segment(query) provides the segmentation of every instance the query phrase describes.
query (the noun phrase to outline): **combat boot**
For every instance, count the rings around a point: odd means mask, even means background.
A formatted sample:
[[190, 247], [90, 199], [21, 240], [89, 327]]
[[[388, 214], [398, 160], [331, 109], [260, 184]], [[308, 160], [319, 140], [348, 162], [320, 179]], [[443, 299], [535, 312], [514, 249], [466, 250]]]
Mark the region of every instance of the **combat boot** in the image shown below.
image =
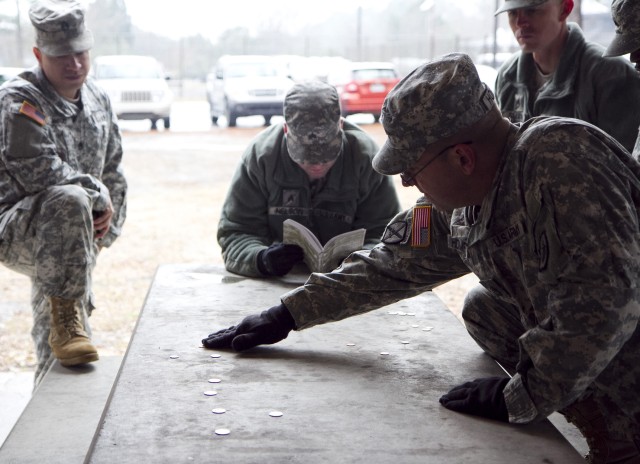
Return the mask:
[[76, 301], [52, 297], [49, 299], [51, 308], [51, 327], [49, 337], [49, 343], [52, 349], [54, 355], [62, 365], [67, 367], [92, 362], [98, 360], [98, 354], [96, 348], [92, 345], [88, 335], [84, 329], [83, 320], [81, 313], [82, 310]]
[[591, 464], [640, 464], [640, 444], [632, 438], [624, 437], [616, 437], [611, 434], [607, 427], [605, 415], [596, 402], [591, 398], [576, 402], [559, 412], [563, 414], [568, 421], [576, 426], [585, 438], [589, 447], [589, 452], [584, 459]]

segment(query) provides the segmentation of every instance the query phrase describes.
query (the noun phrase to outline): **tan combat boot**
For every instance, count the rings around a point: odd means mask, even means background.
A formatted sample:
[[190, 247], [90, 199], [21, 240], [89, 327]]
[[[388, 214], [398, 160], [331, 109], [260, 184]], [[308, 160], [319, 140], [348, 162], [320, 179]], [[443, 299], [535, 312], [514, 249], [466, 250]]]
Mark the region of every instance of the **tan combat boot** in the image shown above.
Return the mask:
[[591, 398], [576, 402], [559, 412], [564, 415], [568, 422], [573, 423], [580, 431], [585, 438], [589, 447], [589, 452], [584, 459], [591, 464], [640, 464], [640, 443], [636, 443], [632, 438], [613, 436], [607, 428], [605, 417], [598, 404]]
[[92, 362], [98, 360], [98, 354], [96, 348], [92, 345], [87, 333], [84, 329], [83, 319], [80, 313], [81, 309], [76, 301], [52, 297], [49, 299], [51, 308], [51, 327], [49, 337], [49, 343], [52, 349], [54, 355], [62, 365], [67, 367]]

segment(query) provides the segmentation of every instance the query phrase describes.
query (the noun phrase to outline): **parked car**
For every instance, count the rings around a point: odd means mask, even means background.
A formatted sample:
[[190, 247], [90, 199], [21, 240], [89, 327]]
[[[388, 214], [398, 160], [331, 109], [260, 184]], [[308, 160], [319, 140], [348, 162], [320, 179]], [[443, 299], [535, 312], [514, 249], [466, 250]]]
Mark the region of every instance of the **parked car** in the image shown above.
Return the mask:
[[398, 74], [393, 64], [388, 62], [350, 62], [337, 68], [329, 73], [327, 81], [336, 87], [340, 98], [342, 116], [360, 113], [371, 113], [377, 123], [379, 121], [382, 105], [386, 96], [399, 80]]
[[286, 67], [283, 62], [276, 57], [257, 55], [225, 55], [220, 58], [212, 71], [207, 77], [207, 97], [210, 107], [210, 115], [213, 123], [217, 124], [220, 117], [225, 117], [229, 127], [236, 126], [238, 117], [261, 115], [265, 120], [265, 125], [269, 125], [272, 116], [283, 115], [283, 104], [285, 95], [294, 82], [287, 74]]
[[134, 120], [151, 119], [151, 130], [157, 129], [157, 121], [162, 120], [165, 129], [170, 128], [170, 120], [171, 108], [174, 96], [169, 86], [161, 65], [155, 58], [147, 56], [123, 55], [99, 56], [94, 60], [93, 75], [97, 81], [108, 93], [115, 111], [119, 119], [126, 120]]
[[0, 85], [14, 77], [23, 71], [23, 68], [15, 67], [0, 67]]

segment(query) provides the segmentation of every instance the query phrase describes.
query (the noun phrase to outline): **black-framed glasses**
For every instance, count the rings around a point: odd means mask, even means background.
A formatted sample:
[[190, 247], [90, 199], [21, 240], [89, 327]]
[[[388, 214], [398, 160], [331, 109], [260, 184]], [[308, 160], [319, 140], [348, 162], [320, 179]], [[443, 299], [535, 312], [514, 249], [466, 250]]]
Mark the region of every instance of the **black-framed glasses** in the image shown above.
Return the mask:
[[457, 145], [462, 144], [471, 144], [473, 141], [462, 142], [453, 144], [446, 147], [439, 152], [436, 156], [431, 159], [425, 164], [416, 172], [412, 175], [409, 175], [408, 172], [403, 172], [399, 174], [403, 185], [407, 187], [415, 185], [415, 179], [419, 173], [425, 169], [434, 161], [438, 158], [444, 153]]

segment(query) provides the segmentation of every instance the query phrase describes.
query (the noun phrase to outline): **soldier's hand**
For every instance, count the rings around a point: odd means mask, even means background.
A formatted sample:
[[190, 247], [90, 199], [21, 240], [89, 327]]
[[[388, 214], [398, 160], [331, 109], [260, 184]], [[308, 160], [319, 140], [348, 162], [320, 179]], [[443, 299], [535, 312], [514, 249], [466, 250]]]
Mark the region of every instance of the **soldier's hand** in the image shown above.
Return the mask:
[[102, 211], [93, 211], [93, 226], [95, 233], [95, 238], [99, 239], [105, 236], [109, 230], [111, 221], [114, 211], [110, 201], [106, 209]]
[[226, 348], [231, 348], [236, 351], [243, 351], [262, 344], [274, 344], [286, 338], [291, 330], [295, 329], [295, 321], [284, 304], [280, 304], [258, 314], [248, 316], [241, 321], [237, 326], [233, 326], [208, 335], [202, 342], [205, 348], [211, 348], [215, 349]]
[[510, 379], [502, 377], [491, 377], [489, 378], [482, 378], [456, 386], [440, 398], [440, 403], [446, 408], [458, 412], [470, 414], [484, 417], [505, 422], [509, 422], [509, 418], [503, 391]]
[[261, 273], [268, 276], [282, 276], [288, 273], [292, 269], [294, 265], [302, 261], [304, 257], [303, 249], [297, 245], [277, 243], [272, 245], [266, 249], [260, 251], [257, 258], [258, 262], [258, 267]]

